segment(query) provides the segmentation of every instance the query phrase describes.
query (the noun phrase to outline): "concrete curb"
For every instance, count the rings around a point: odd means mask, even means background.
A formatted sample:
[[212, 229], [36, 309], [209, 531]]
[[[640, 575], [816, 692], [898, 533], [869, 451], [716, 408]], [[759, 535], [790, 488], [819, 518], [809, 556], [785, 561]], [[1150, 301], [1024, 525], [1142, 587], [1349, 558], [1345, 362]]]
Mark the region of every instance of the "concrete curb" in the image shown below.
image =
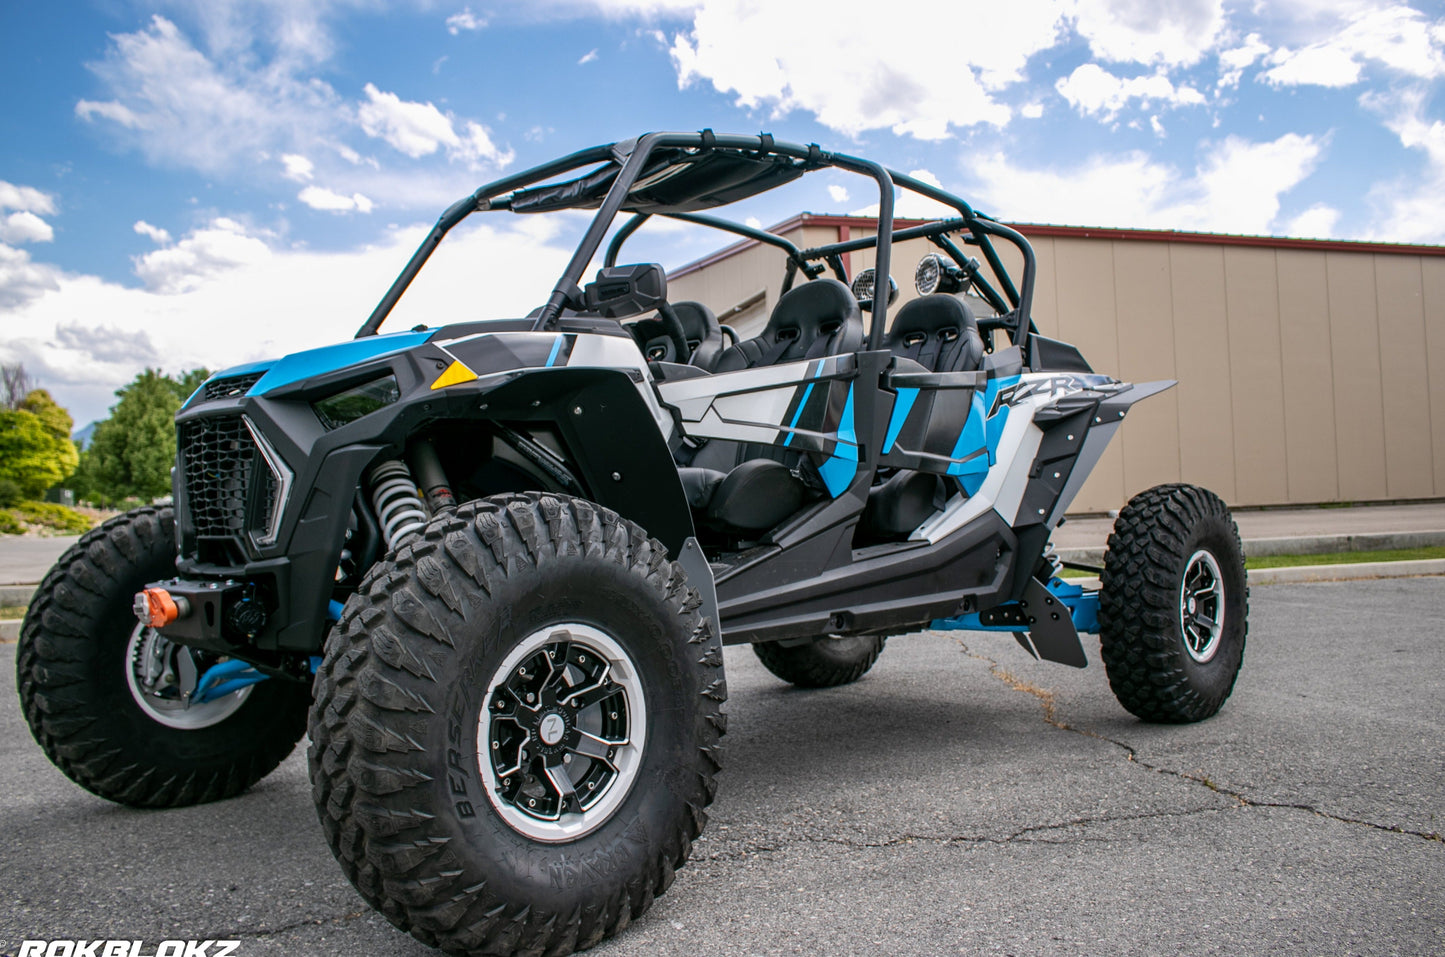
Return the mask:
[[1260, 569], [1249, 570], [1249, 581], [1251, 585], [1413, 577], [1422, 576], [1445, 575], [1445, 559], [1302, 566]]
[[[1251, 586], [1277, 584], [1398, 578], [1445, 575], [1445, 559], [1299, 566], [1248, 570], [1248, 581]], [[1100, 581], [1097, 577], [1066, 578], [1069, 583], [1096, 587]]]
[[0, 620], [0, 643], [4, 643], [17, 641], [19, 636], [22, 620]]
[[0, 585], [0, 606], [28, 606], [32, 597], [38, 586], [37, 584], [23, 584], [21, 585]]
[[[1245, 555], [1249, 557], [1268, 557], [1286, 555], [1309, 555], [1345, 552], [1380, 551], [1445, 546], [1445, 530], [1341, 535], [1297, 536], [1260, 539], [1248, 539], [1243, 542]], [[1060, 560], [1085, 564], [1102, 565], [1104, 550], [1103, 545], [1097, 547], [1058, 549]]]

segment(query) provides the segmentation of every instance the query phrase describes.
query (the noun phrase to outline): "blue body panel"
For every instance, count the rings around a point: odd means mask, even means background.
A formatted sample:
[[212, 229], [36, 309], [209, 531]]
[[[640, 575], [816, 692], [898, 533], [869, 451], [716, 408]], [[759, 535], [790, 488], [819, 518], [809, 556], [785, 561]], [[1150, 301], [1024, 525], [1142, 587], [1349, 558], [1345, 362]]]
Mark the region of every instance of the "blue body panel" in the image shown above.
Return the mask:
[[346, 341], [341, 343], [289, 355], [275, 362], [257, 383], [249, 390], [248, 395], [262, 395], [271, 390], [309, 378], [414, 347], [428, 340], [432, 333], [424, 332], [402, 332]]
[[859, 454], [854, 423], [854, 391], [851, 383], [838, 428], [837, 440], [833, 454], [818, 470], [831, 496], [835, 498], [843, 493], [852, 481], [857, 472], [859, 461]]

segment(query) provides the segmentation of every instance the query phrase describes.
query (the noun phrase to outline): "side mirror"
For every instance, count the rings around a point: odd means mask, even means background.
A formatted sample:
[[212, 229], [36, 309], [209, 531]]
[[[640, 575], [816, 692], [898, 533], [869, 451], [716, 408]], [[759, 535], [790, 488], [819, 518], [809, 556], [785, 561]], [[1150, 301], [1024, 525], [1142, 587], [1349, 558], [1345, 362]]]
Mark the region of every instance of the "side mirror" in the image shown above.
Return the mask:
[[666, 299], [666, 278], [662, 265], [654, 263], [604, 267], [598, 271], [596, 281], [588, 284], [583, 291], [585, 310], [609, 318], [622, 318], [637, 315], [655, 308]]

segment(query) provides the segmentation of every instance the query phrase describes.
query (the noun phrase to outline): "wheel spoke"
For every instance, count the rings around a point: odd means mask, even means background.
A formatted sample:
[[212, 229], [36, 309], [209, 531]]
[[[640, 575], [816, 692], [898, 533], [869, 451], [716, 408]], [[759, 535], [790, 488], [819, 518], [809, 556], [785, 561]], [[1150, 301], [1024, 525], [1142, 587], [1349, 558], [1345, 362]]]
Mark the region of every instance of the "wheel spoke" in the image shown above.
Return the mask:
[[609, 752], [616, 748], [624, 746], [629, 743], [627, 739], [611, 740], [583, 731], [577, 731], [577, 742], [570, 748], [573, 752], [588, 757], [610, 762], [609, 757]]
[[558, 642], [553, 646], [548, 648], [547, 659], [550, 669], [550, 673], [542, 685], [542, 689], [551, 688], [559, 690], [565, 677], [571, 645], [570, 636], [566, 631], [556, 633], [568, 637]]
[[562, 703], [581, 711], [606, 699], [619, 692], [620, 687], [611, 683], [608, 674], [608, 669], [604, 669], [595, 682], [580, 686], [561, 699]]
[[547, 779], [558, 796], [559, 800], [559, 811], [566, 811], [569, 801], [575, 801], [576, 790], [566, 766], [561, 762], [547, 764], [545, 771]]

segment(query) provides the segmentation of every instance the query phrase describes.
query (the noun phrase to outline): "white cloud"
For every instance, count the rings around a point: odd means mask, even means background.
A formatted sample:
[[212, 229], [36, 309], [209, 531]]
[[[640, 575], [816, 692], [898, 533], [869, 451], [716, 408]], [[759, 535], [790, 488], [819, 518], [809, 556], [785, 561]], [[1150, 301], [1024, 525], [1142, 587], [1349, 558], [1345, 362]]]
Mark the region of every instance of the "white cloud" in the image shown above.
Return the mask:
[[1262, 74], [1265, 81], [1275, 85], [1315, 85], [1329, 87], [1340, 87], [1352, 85], [1359, 80], [1363, 65], [1355, 61], [1351, 53], [1335, 45], [1323, 44], [1305, 48], [1298, 51], [1280, 50], [1269, 60], [1276, 65]]
[[56, 210], [53, 196], [31, 187], [15, 185], [0, 179], [0, 210], [11, 209], [42, 214], [54, 214]]
[[594, 48], [577, 60], [577, 65], [584, 65], [596, 61], [598, 58], [599, 52], [597, 48]]
[[258, 63], [253, 56], [239, 56], [218, 64], [196, 48], [174, 23], [157, 14], [145, 29], [115, 36], [104, 59], [89, 66], [114, 97], [103, 104], [82, 99], [76, 106], [77, 115], [91, 122], [111, 121], [106, 128], [125, 144], [139, 149], [151, 162], [161, 166], [187, 166], [209, 173], [247, 168], [257, 151], [296, 152], [345, 120], [344, 106], [329, 85], [317, 79], [300, 78], [278, 63]]
[[1033, 101], [1023, 105], [1019, 110], [1019, 115], [1027, 119], [1037, 119], [1043, 116], [1044, 108], [1042, 103], [1037, 101]]
[[1334, 238], [1336, 234], [1336, 226], [1341, 215], [1340, 211], [1323, 203], [1316, 203], [1288, 221], [1285, 225], [1283, 231], [1285, 235], [1297, 238]]
[[348, 197], [325, 188], [312, 185], [305, 188], [298, 194], [298, 199], [307, 206], [321, 211], [342, 212], [356, 211], [369, 214], [375, 206], [371, 199], [360, 193], [355, 193]]
[[1385, 116], [1385, 126], [1396, 134], [1402, 146], [1422, 154], [1423, 164], [1418, 171], [1376, 184], [1368, 196], [1376, 214], [1366, 238], [1398, 242], [1445, 242], [1445, 122], [1426, 116], [1427, 93], [1417, 88], [1391, 97], [1378, 94], [1362, 97], [1362, 105]]
[[288, 179], [299, 182], [309, 181], [313, 178], [315, 167], [311, 160], [302, 155], [296, 154], [283, 154], [281, 158], [284, 168], [284, 176]]
[[171, 235], [165, 229], [157, 227], [143, 220], [133, 223], [133, 230], [138, 234], [146, 236], [158, 245], [168, 245], [171, 240]]
[[1262, 75], [1265, 80], [1277, 86], [1298, 85], [1347, 86], [1359, 81], [1365, 65], [1372, 62], [1399, 73], [1422, 79], [1445, 77], [1445, 20], [1431, 20], [1423, 12], [1401, 4], [1381, 7], [1353, 5], [1328, 7], [1320, 25], [1322, 37], [1298, 49], [1281, 48], [1268, 58], [1271, 68]]
[[1199, 61], [1214, 45], [1226, 22], [1222, 0], [1077, 0], [1074, 10], [1076, 30], [1087, 41], [1095, 56], [1109, 61], [1174, 66], [1189, 66]]
[[143, 129], [150, 125], [128, 107], [116, 101], [93, 101], [82, 99], [76, 102], [75, 114], [82, 119], [90, 121], [98, 116], [112, 121], [128, 129]]
[[[177, 371], [202, 365], [215, 369], [350, 339], [430, 227], [419, 225], [391, 232], [377, 245], [341, 252], [278, 249], [230, 251], [234, 262], [177, 292], [125, 287], [90, 276], [66, 275], [52, 267], [16, 262], [25, 252], [0, 246], [0, 303], [6, 304], [5, 335], [0, 336], [0, 361], [24, 361], [81, 423], [103, 416], [116, 390], [148, 365]], [[455, 232], [439, 249], [400, 304], [385, 330], [405, 329], [419, 322], [435, 325], [459, 316], [457, 303], [469, 303], [467, 315], [520, 316], [544, 301], [570, 255], [573, 236], [556, 235], [557, 223], [539, 232], [539, 223], [495, 215], [494, 223]], [[241, 232], [238, 224], [213, 224], [181, 241], [182, 245], [207, 232], [260, 241]], [[8, 277], [27, 265], [31, 271], [25, 297]], [[226, 236], [201, 241], [212, 255]], [[478, 285], [478, 268], [495, 280]]]
[[471, 10], [469, 6], [462, 11], [447, 17], [445, 24], [449, 33], [454, 36], [458, 35], [464, 31], [475, 31], [485, 28], [488, 22], [485, 18], [476, 16]]
[[243, 225], [229, 218], [219, 217], [205, 227], [193, 231], [174, 245], [152, 251], [135, 258], [135, 273], [153, 292], [170, 295], [196, 290], [210, 281], [239, 267], [261, 264], [271, 256], [271, 251], [263, 239], [250, 234]]
[[[881, 18], [875, 5], [858, 5], [856, 10], [832, 6], [825, 17], [805, 4], [765, 3], [754, 0], [701, 0], [688, 30], [673, 35], [671, 51], [681, 87], [704, 82], [733, 97], [741, 108], [765, 110], [775, 118], [800, 109], [814, 115], [820, 123], [852, 137], [876, 128], [936, 141], [949, 135], [951, 129], [984, 124], [1003, 126], [1012, 112], [993, 93], [1022, 79], [1028, 57], [1053, 45], [1063, 28], [1064, 0], [1018, 0], [1003, 4], [940, 4], [917, 0], [897, 0]], [[978, 42], [959, 42], [960, 37], [987, 38]]]
[[843, 203], [847, 201], [849, 197], [849, 193], [845, 186], [835, 184], [830, 184], [827, 188], [831, 200], [835, 203]]
[[[0, 243], [0, 309], [14, 310], [50, 291], [58, 289], [61, 272], [49, 264], [33, 263], [27, 251]], [[6, 317], [10, 327], [4, 338], [12, 337], [14, 331], [25, 327], [12, 312]]]
[[1140, 100], [1142, 105], [1158, 102], [1173, 107], [1204, 104], [1205, 99], [1199, 91], [1188, 85], [1175, 86], [1163, 72], [1125, 79], [1115, 76], [1092, 62], [1078, 67], [1069, 76], [1056, 80], [1056, 90], [1083, 115], [1100, 115], [1110, 120], [1132, 100]]
[[1008, 220], [1113, 227], [1176, 229], [1263, 234], [1275, 229], [1281, 198], [1313, 172], [1324, 146], [1316, 137], [1287, 134], [1274, 141], [1255, 143], [1232, 136], [1212, 146], [1191, 176], [1139, 152], [1115, 156], [1094, 156], [1080, 165], [1061, 169], [1028, 169], [1017, 167], [1001, 153], [981, 157], [975, 165], [982, 182], [981, 199], [994, 213]]
[[1244, 70], [1271, 52], [1271, 47], [1263, 41], [1258, 33], [1251, 33], [1244, 40], [1241, 45], [1221, 51], [1219, 55], [1220, 71], [1219, 88], [1237, 86]]
[[429, 155], [444, 147], [450, 156], [475, 164], [483, 162], [500, 167], [512, 161], [512, 152], [498, 149], [483, 126], [467, 120], [460, 135], [455, 128], [452, 115], [444, 113], [429, 102], [403, 101], [397, 94], [382, 91], [369, 82], [364, 89], [368, 100], [358, 108], [359, 122], [367, 135], [383, 140], [400, 152], [413, 158]]
[[0, 242], [8, 243], [49, 242], [53, 240], [54, 234], [52, 227], [37, 215], [28, 211], [18, 211], [0, 219]]

